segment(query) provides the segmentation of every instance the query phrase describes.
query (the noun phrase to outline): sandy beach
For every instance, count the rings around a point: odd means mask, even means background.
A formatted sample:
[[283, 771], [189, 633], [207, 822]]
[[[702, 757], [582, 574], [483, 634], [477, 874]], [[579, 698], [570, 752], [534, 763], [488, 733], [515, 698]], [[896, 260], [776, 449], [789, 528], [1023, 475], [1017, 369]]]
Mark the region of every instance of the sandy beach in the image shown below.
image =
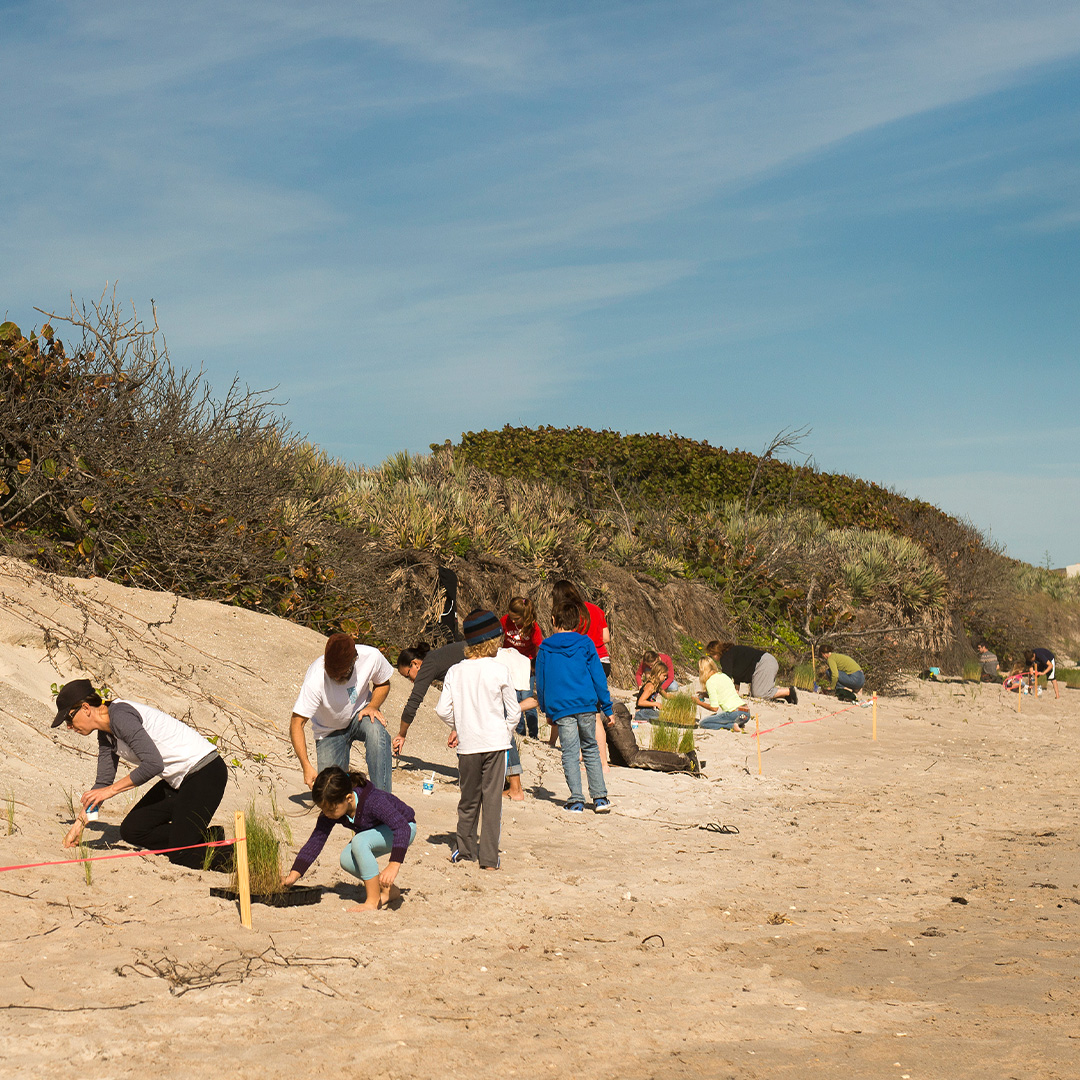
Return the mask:
[[[500, 872], [448, 864], [457, 797], [454, 761], [429, 693], [394, 774], [394, 791], [416, 809], [418, 834], [399, 877], [402, 904], [374, 914], [348, 913], [359, 892], [329, 847], [303, 881], [324, 888], [318, 905], [283, 910], [255, 905], [253, 930], [241, 927], [236, 905], [208, 893], [224, 879], [146, 856], [93, 863], [90, 885], [80, 864], [0, 872], [0, 1076], [124, 1078], [163, 1072], [179, 1077], [321, 1077], [343, 1071], [383, 1078], [476, 1076], [657, 1077], [1073, 1078], [1080, 1072], [1080, 813], [1076, 800], [1079, 692], [1018, 699], [991, 685], [910, 681], [902, 694], [879, 701], [875, 742], [869, 707], [843, 710], [828, 696], [805, 693], [797, 706], [760, 704], [761, 776], [754, 737], [723, 732], [698, 732], [705, 779], [611, 769], [612, 815], [568, 817], [559, 752], [530, 739], [522, 745], [526, 801], [505, 804]], [[274, 797], [287, 816], [296, 851], [316, 820], [288, 741], [288, 716], [305, 668], [323, 649], [319, 634], [250, 611], [90, 581], [48, 578], [13, 560], [0, 560], [0, 800], [13, 803], [14, 831], [0, 817], [0, 865], [71, 859], [59, 842], [71, 819], [66, 793], [86, 791], [94, 775], [95, 744], [64, 729], [52, 733], [50, 684], [83, 675], [177, 715], [218, 740], [232, 776], [217, 819], [231, 835], [234, 810]], [[120, 796], [85, 833], [96, 855], [126, 851], [117, 830], [128, 802]], [[410, 685], [395, 674], [385, 713], [394, 731]], [[434, 770], [435, 794], [420, 792]]]

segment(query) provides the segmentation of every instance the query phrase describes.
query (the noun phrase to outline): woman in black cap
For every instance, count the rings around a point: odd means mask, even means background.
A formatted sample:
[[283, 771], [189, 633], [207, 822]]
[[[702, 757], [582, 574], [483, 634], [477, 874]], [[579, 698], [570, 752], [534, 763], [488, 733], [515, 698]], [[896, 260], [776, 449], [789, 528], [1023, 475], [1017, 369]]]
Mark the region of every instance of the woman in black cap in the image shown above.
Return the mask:
[[[124, 700], [104, 702], [89, 680], [81, 679], [65, 683], [57, 697], [57, 711], [52, 728], [65, 724], [82, 736], [97, 732], [98, 752], [97, 776], [92, 788], [81, 796], [78, 817], [64, 839], [64, 847], [75, 847], [88, 820], [87, 810], [95, 810], [102, 802], [160, 776], [160, 781], [129, 811], [120, 826], [121, 838], [133, 846], [153, 850], [184, 847], [188, 850], [168, 852], [170, 862], [201, 870], [210, 854], [210, 869], [230, 870], [234, 859], [229, 848], [205, 848], [211, 820], [221, 801], [229, 772], [213, 744], [181, 721], [151, 706]], [[120, 779], [116, 778], [120, 758], [136, 767]]]

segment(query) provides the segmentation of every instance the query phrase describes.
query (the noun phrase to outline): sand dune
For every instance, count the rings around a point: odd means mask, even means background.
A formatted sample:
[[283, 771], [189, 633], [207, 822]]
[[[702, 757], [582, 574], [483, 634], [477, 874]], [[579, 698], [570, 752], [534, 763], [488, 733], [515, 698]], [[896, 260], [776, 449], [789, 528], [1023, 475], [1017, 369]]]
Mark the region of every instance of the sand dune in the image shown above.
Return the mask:
[[[0, 1076], [320, 1077], [338, 1071], [382, 1077], [524, 1076], [618, 1077], [1068, 1077], [1076, 1075], [1080, 870], [1075, 747], [1080, 693], [1017, 701], [990, 686], [912, 684], [905, 695], [880, 702], [878, 742], [872, 742], [868, 708], [780, 728], [762, 739], [763, 775], [758, 775], [753, 738], [720, 732], [699, 734], [708, 779], [611, 770], [615, 814], [566, 819], [559, 753], [532, 741], [523, 746], [527, 802], [505, 807], [502, 871], [487, 875], [445, 861], [455, 818], [454, 760], [429, 697], [410, 735], [394, 790], [417, 810], [418, 836], [401, 873], [402, 906], [365, 917], [345, 912], [357, 893], [329, 849], [304, 880], [327, 890], [315, 907], [255, 910], [254, 930], [240, 927], [234, 904], [208, 896], [217, 876], [182, 870], [153, 855], [96, 863], [88, 886], [80, 865], [0, 872]], [[232, 777], [217, 820], [274, 790], [300, 846], [314, 821], [287, 738], [289, 712], [304, 669], [323, 647], [320, 635], [265, 615], [92, 581], [52, 578], [0, 559], [0, 800], [14, 799], [15, 832], [0, 817], [0, 865], [65, 859], [60, 839], [70, 819], [64, 793], [85, 791], [93, 775], [93, 744], [65, 730], [52, 733], [50, 683], [84, 675], [172, 712], [218, 738]], [[836, 707], [829, 698], [806, 693], [798, 706], [761, 705], [761, 726], [816, 719]], [[94, 849], [118, 851], [124, 797], [105, 804], [100, 825], [87, 831]], [[409, 686], [395, 674], [386, 711], [394, 729]], [[433, 796], [421, 795], [421, 779], [433, 769], [439, 782]]]

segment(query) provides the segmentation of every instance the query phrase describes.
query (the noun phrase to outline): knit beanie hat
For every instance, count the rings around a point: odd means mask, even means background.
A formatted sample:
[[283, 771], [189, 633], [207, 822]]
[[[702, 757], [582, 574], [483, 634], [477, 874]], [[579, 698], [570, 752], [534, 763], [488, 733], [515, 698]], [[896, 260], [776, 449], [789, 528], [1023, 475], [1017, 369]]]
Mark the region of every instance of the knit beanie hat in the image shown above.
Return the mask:
[[466, 645], [476, 645], [504, 634], [503, 628], [497, 616], [490, 610], [477, 609], [470, 613], [463, 622], [463, 629]]

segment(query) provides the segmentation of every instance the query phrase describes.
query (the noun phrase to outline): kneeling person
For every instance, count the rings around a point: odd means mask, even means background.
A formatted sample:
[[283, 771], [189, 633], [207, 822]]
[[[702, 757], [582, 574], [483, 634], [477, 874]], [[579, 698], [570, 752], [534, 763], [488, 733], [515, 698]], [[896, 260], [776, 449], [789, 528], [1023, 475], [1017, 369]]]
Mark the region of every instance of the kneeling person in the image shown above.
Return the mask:
[[[82, 795], [77, 820], [64, 838], [64, 847], [76, 846], [88, 821], [87, 813], [108, 799], [135, 788], [156, 777], [162, 778], [126, 815], [120, 827], [120, 837], [133, 846], [152, 850], [186, 848], [166, 853], [172, 863], [196, 869], [230, 870], [234, 861], [230, 848], [205, 848], [211, 820], [223, 797], [229, 771], [214, 745], [182, 721], [148, 705], [120, 699], [105, 703], [88, 679], [70, 681], [59, 690], [54, 728], [64, 724], [81, 735], [98, 734], [98, 768], [93, 788]], [[135, 766], [130, 773], [116, 780], [120, 758]]]

